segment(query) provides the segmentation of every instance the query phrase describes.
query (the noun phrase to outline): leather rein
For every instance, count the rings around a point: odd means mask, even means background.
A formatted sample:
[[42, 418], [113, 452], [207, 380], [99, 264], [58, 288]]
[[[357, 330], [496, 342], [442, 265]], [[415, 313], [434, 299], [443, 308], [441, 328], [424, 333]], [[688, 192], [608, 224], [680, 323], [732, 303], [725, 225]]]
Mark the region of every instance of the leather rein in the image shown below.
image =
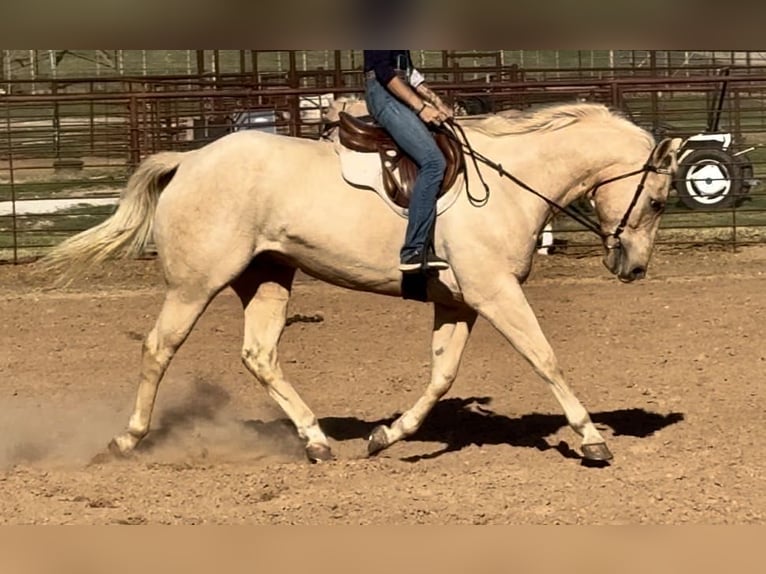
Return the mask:
[[489, 201], [490, 189], [483, 177], [479, 168], [478, 161], [498, 172], [501, 176], [506, 177], [527, 191], [543, 200], [554, 210], [558, 210], [597, 235], [602, 239], [606, 248], [611, 250], [621, 247], [620, 236], [624, 231], [632, 213], [644, 188], [646, 179], [649, 173], [671, 173], [651, 164], [651, 159], [659, 144], [655, 144], [649, 155], [648, 161], [640, 168], [604, 180], [591, 187], [586, 193], [594, 194], [601, 186], [639, 174], [643, 174], [637, 186], [630, 203], [615, 230], [610, 233], [603, 232], [597, 222], [592, 219], [568, 206], [562, 206], [539, 192], [503, 168], [502, 164], [494, 162], [474, 149], [471, 145], [462, 127], [454, 121], [449, 121], [450, 130], [442, 126], [438, 127], [462, 146], [465, 154], [471, 157], [478, 176], [484, 186], [485, 194], [483, 198], [479, 199], [471, 195], [466, 179], [466, 189], [469, 200], [474, 206], [481, 207]]

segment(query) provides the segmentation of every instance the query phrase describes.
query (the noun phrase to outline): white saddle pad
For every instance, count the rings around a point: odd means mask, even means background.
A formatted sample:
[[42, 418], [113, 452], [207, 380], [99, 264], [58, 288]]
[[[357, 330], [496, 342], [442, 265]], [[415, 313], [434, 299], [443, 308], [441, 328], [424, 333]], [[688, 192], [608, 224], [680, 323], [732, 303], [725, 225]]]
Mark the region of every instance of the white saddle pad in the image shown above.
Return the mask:
[[[392, 210], [404, 218], [408, 218], [408, 210], [394, 203], [385, 191], [383, 180], [383, 169], [381, 164], [380, 157], [377, 153], [357, 152], [349, 149], [336, 141], [335, 149], [339, 156], [343, 178], [348, 182], [354, 185], [370, 189], [377, 193]], [[464, 185], [464, 174], [460, 173], [452, 187], [443, 194], [437, 201], [436, 210], [438, 215], [450, 208], [454, 203], [462, 190]], [[394, 172], [395, 178], [399, 181], [397, 168]]]

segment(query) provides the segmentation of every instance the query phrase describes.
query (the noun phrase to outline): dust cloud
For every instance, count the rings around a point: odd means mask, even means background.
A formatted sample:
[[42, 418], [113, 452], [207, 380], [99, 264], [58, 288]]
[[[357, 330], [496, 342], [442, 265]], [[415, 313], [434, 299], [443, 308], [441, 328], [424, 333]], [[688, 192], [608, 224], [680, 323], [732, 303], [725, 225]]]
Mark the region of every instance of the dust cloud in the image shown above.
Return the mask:
[[[173, 380], [173, 391], [157, 403], [150, 431], [131, 458], [146, 463], [192, 463], [268, 460], [294, 460], [304, 458], [303, 446], [292, 425], [277, 409], [267, 421], [236, 416], [228, 392], [220, 386], [201, 377], [186, 382]], [[132, 406], [87, 402], [54, 405], [42, 399], [31, 401], [6, 401], [0, 408], [0, 470], [6, 470], [17, 465], [42, 468], [81, 467], [96, 461], [104, 462], [103, 454], [111, 438], [125, 428]]]

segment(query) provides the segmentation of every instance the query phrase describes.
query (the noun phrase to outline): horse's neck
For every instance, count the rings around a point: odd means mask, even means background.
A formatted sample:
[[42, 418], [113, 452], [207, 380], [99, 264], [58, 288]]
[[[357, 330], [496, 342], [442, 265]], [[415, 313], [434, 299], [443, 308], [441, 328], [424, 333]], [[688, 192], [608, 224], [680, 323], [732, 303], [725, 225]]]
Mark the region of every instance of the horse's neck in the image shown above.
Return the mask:
[[[610, 146], [609, 142], [621, 142], [620, 136], [614, 133], [614, 129], [595, 130], [586, 126], [571, 126], [565, 133], [561, 131], [534, 135], [537, 141], [523, 141], [527, 138], [520, 138], [516, 144], [518, 148], [528, 150], [521, 157], [529, 158], [524, 164], [518, 166], [519, 173], [524, 173], [529, 179], [528, 183], [535, 181], [540, 183], [530, 186], [558, 205], [566, 206], [584, 196], [595, 184], [603, 174], [622, 160], [619, 145]], [[534, 203], [540, 207], [542, 213], [541, 217], [545, 218], [548, 210], [544, 203], [538, 200]], [[509, 165], [513, 165], [513, 151], [509, 157]], [[534, 154], [529, 153], [530, 148], [534, 150]]]
[[[532, 134], [528, 136], [508, 136], [507, 145], [502, 141], [505, 137], [488, 142], [476, 138], [477, 148], [484, 148], [488, 158], [503, 165], [507, 171], [556, 204], [562, 207], [570, 204], [586, 194], [600, 178], [601, 174], [606, 173], [622, 160], [620, 145], [609, 146], [609, 142], [619, 142], [623, 137], [611, 130], [577, 129], [573, 126], [566, 131]], [[552, 207], [530, 192], [505, 180], [508, 186], [505, 193], [494, 193], [496, 217], [508, 221], [513, 221], [539, 233], [552, 215]]]

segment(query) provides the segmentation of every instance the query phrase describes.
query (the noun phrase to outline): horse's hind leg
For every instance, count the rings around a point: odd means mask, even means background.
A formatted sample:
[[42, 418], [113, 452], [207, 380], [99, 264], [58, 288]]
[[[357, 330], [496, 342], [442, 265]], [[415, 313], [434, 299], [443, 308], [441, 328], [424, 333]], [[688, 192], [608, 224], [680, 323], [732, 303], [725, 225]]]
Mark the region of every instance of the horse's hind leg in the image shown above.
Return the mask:
[[278, 360], [277, 346], [286, 323], [286, 315], [295, 269], [267, 259], [256, 259], [231, 285], [242, 301], [245, 316], [244, 337], [242, 352], [243, 363], [263, 386], [294, 424], [300, 437], [306, 441], [306, 452], [309, 459], [314, 462], [332, 459], [332, 455], [328, 440], [320, 428], [315, 416], [284, 376]]
[[371, 433], [368, 444], [368, 452], [372, 455], [398, 441], [415, 433], [439, 399], [449, 390], [456, 377], [461, 358], [477, 316], [476, 312], [466, 307], [458, 308], [448, 308], [436, 304], [434, 310], [435, 314], [432, 341], [432, 367], [431, 380], [425, 391], [412, 408], [403, 413], [390, 427], [378, 426]]
[[170, 289], [166, 295], [161, 311], [153, 328], [145, 339], [142, 350], [142, 362], [140, 378], [134, 410], [129, 420], [127, 430], [113, 439], [108, 448], [115, 454], [124, 455], [132, 451], [148, 432], [153, 409], [160, 381], [172, 358], [178, 349], [183, 343], [214, 294], [210, 293], [198, 293], [190, 294], [179, 289]]

